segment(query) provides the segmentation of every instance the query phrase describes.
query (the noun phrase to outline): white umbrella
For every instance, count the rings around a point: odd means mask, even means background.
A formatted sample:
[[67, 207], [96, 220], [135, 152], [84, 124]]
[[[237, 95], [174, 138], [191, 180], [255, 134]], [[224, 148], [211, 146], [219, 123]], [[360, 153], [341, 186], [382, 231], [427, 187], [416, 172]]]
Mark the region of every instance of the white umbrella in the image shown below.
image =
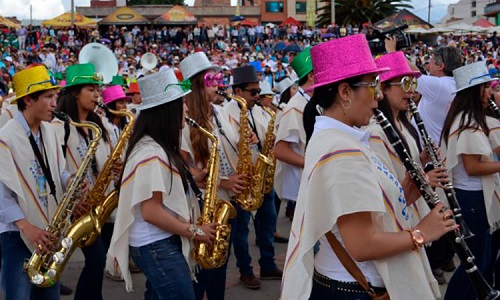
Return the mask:
[[455, 30], [447, 27], [435, 27], [427, 31], [427, 33], [443, 33], [452, 32]]
[[418, 28], [412, 28], [405, 30], [406, 33], [413, 34], [423, 34], [428, 32], [429, 31], [425, 29], [420, 27], [416, 27]]
[[496, 31], [497, 33], [500, 32], [500, 26], [494, 26], [496, 27], [491, 27], [487, 28], [487, 32], [490, 33], [492, 33]]
[[448, 28], [453, 30], [456, 31], [473, 31], [473, 26], [462, 22], [461, 23], [457, 23], [447, 26]]

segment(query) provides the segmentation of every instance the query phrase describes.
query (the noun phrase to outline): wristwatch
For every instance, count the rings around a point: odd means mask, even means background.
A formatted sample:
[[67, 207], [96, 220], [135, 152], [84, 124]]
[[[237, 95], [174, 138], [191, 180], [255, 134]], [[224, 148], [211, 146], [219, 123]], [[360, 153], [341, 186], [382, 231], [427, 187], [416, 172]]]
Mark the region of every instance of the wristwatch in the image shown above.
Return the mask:
[[405, 230], [410, 233], [414, 246], [412, 250], [416, 250], [421, 248], [424, 244], [424, 237], [423, 233], [419, 230], [415, 228], [412, 228]]
[[201, 236], [205, 236], [206, 235], [204, 231], [200, 228], [193, 225], [188, 228], [188, 231], [193, 233], [192, 237], [190, 238], [193, 239], [197, 235]]

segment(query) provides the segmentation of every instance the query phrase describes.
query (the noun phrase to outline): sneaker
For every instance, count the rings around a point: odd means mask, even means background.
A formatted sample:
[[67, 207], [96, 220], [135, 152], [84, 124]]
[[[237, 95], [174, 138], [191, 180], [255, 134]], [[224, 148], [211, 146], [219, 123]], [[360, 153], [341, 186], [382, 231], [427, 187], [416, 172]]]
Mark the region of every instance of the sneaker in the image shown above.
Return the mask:
[[446, 279], [445, 279], [443, 270], [439, 269], [433, 269], [432, 272], [439, 285], [443, 285], [447, 283]]
[[281, 280], [282, 278], [283, 273], [282, 270], [278, 269], [276, 269], [276, 270], [268, 272], [261, 271], [260, 274], [260, 279], [263, 280]]
[[284, 237], [279, 234], [275, 232], [274, 235], [274, 242], [277, 243], [284, 243], [284, 244], [288, 243], [289, 239], [285, 237]]
[[254, 290], [260, 289], [261, 285], [259, 280], [257, 279], [253, 273], [252, 274], [242, 275], [240, 276], [240, 280], [246, 288]]
[[60, 284], [60, 295], [68, 295], [72, 294], [73, 290], [70, 288], [62, 284]]
[[455, 264], [454, 263], [453, 259], [450, 259], [450, 260], [442, 264], [441, 269], [446, 272], [453, 272], [456, 268]]

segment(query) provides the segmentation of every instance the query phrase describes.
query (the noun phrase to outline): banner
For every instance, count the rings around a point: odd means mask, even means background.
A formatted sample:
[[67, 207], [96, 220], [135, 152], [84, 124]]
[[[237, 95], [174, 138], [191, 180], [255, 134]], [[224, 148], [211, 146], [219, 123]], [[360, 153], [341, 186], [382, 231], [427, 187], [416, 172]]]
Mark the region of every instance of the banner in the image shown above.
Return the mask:
[[309, 26], [313, 27], [315, 26], [316, 16], [316, 0], [306, 0], [306, 25]]

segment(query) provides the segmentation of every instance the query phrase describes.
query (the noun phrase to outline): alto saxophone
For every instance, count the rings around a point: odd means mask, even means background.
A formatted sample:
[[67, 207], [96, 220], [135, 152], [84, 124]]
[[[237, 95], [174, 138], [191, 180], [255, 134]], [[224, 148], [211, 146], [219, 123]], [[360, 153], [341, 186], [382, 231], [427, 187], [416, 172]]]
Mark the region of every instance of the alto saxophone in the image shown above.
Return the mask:
[[236, 169], [237, 174], [245, 174], [248, 180], [248, 184], [242, 192], [236, 196], [236, 201], [244, 211], [253, 211], [261, 207], [263, 203], [264, 196], [263, 189], [264, 191], [265, 178], [268, 168], [271, 164], [270, 159], [261, 153], [259, 153], [255, 165], [253, 165], [252, 158], [252, 153], [249, 146], [250, 129], [248, 119], [248, 110], [246, 101], [244, 98], [224, 93], [219, 93], [228, 98], [235, 100], [240, 106], [239, 134], [240, 136], [238, 144], [238, 161]]
[[271, 116], [271, 118], [268, 125], [265, 142], [264, 142], [262, 154], [269, 159], [270, 165], [265, 176], [265, 186], [263, 192], [265, 194], [269, 193], [272, 191], [274, 183], [274, 177], [276, 166], [276, 159], [274, 151], [275, 136], [274, 133], [276, 114], [273, 110], [266, 106], [262, 105], [262, 109]]
[[[93, 159], [101, 138], [102, 133], [100, 128], [96, 124], [91, 122], [79, 123], [72, 121], [66, 114], [59, 112], [52, 112], [56, 117], [77, 127], [86, 128], [92, 131], [94, 138], [91, 142], [79, 168], [70, 182], [51, 221], [47, 226], [45, 230], [53, 234], [56, 238], [55, 245], [48, 254], [42, 254], [34, 252], [29, 260], [25, 263], [23, 267], [31, 283], [39, 287], [49, 287], [55, 284], [59, 279], [68, 261], [65, 256], [69, 256], [73, 250], [73, 240], [67, 237], [68, 230], [72, 224], [71, 217], [78, 201], [78, 195], [81, 190], [84, 178]], [[69, 251], [69, 255], [65, 254]]]
[[192, 119], [186, 117], [186, 122], [191, 126], [199, 130], [210, 139], [212, 143], [211, 147], [210, 156], [208, 162], [208, 173], [206, 182], [206, 186], [202, 212], [198, 221], [198, 225], [213, 223], [218, 223], [215, 234], [215, 239], [212, 245], [202, 242], [194, 241], [195, 246], [192, 251], [192, 255], [199, 265], [206, 269], [209, 269], [221, 267], [227, 260], [229, 248], [229, 240], [231, 232], [231, 225], [228, 224], [229, 219], [236, 217], [236, 210], [231, 203], [217, 198], [217, 185], [220, 167], [220, 157], [218, 153], [218, 148], [219, 142], [217, 138], [207, 130], [199, 125]]
[[105, 105], [99, 103], [98, 105], [105, 110], [115, 115], [128, 118], [129, 122], [123, 129], [113, 150], [96, 179], [96, 181], [90, 192], [86, 194], [84, 202], [86, 206], [90, 207], [90, 211], [78, 219], [71, 227], [67, 236], [77, 243], [75, 243], [79, 248], [88, 247], [94, 243], [98, 235], [100, 235], [102, 227], [107, 221], [118, 204], [119, 195], [116, 189], [106, 196], [106, 191], [113, 178], [112, 169], [122, 157], [128, 143], [135, 121], [135, 115], [125, 110], [118, 111], [111, 109]]

